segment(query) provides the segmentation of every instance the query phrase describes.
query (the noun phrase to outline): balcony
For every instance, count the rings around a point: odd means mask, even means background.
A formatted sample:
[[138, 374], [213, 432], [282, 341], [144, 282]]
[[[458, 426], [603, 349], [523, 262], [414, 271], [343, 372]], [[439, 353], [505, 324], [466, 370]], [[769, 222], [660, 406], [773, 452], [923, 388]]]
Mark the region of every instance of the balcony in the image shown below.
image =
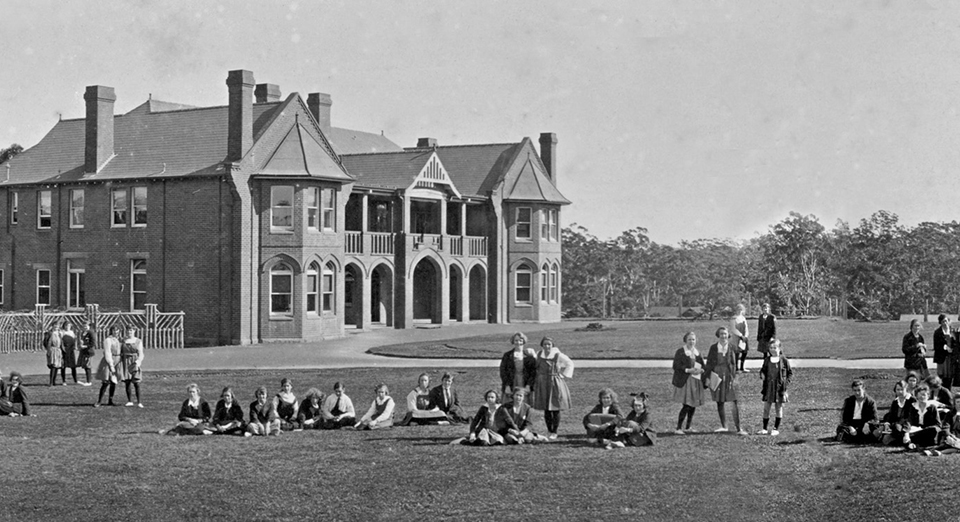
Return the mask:
[[393, 233], [370, 232], [365, 233], [354, 231], [347, 231], [345, 234], [345, 253], [355, 255], [363, 254], [378, 255], [393, 255], [395, 238]]

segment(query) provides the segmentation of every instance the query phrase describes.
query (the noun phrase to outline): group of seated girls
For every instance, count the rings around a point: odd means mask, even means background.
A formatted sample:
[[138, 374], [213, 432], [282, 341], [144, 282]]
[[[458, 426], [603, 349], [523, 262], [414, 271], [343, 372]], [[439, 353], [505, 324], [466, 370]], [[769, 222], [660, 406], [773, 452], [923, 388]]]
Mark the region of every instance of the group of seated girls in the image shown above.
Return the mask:
[[10, 373], [8, 381], [4, 382], [0, 377], [0, 416], [7, 416], [14, 417], [31, 415], [27, 396], [22, 385], [22, 375], [18, 372], [14, 371]]
[[655, 444], [656, 437], [648, 407], [648, 396], [643, 392], [632, 394], [631, 411], [624, 417], [619, 407], [617, 394], [611, 388], [603, 388], [598, 395], [598, 404], [584, 417], [583, 422], [588, 438], [595, 438], [597, 443], [606, 449], [621, 448], [628, 446], [647, 446]]
[[224, 388], [212, 414], [208, 403], [202, 399], [198, 384], [187, 385], [188, 397], [182, 404], [177, 424], [168, 430], [161, 430], [161, 434], [176, 435], [202, 435], [221, 434], [251, 436], [278, 435], [284, 431], [299, 431], [307, 429], [378, 429], [392, 426], [394, 403], [385, 384], [376, 385], [376, 395], [365, 415], [357, 421], [353, 403], [346, 394], [344, 385], [338, 381], [334, 386], [333, 393], [327, 396], [315, 388], [309, 389], [300, 401], [293, 392], [292, 382], [285, 377], [281, 382], [280, 389], [272, 399], [268, 400], [267, 388], [260, 386], [255, 392], [255, 400], [250, 403], [246, 419], [230, 387]]
[[880, 443], [887, 445], [901, 445], [908, 450], [918, 450], [929, 456], [960, 452], [960, 418], [958, 414], [960, 403], [947, 388], [943, 387], [941, 379], [934, 374], [921, 381], [917, 373], [910, 372], [903, 381], [897, 381], [893, 386], [894, 398], [886, 414], [879, 419], [875, 401], [866, 393], [864, 382], [860, 379], [853, 380], [851, 387], [853, 394], [845, 400], [842, 410], [841, 423], [837, 428], [836, 437], [837, 441], [863, 444]]

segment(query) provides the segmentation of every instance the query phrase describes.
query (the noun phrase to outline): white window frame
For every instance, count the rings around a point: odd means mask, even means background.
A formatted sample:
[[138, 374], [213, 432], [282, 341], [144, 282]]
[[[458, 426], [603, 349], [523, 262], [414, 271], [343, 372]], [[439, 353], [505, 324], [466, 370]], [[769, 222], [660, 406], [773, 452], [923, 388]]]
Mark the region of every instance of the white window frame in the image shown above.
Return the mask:
[[[525, 263], [520, 265], [515, 269], [514, 278], [514, 291], [515, 303], [520, 304], [532, 304], [532, 284], [533, 270]], [[526, 294], [526, 299], [521, 299], [521, 290], [525, 290]], [[521, 286], [521, 276], [525, 276], [526, 280], [525, 284]]]
[[558, 302], [559, 290], [558, 292], [559, 284], [559, 266], [556, 262], [552, 266], [550, 274], [550, 302]]
[[[111, 228], [125, 228], [129, 221], [129, 198], [128, 191], [125, 187], [124, 189], [115, 189], [111, 190]], [[118, 195], [122, 200], [122, 206], [118, 206]]]
[[[37, 194], [37, 229], [50, 229], [52, 226], [52, 191], [48, 190], [40, 190]], [[43, 203], [43, 198], [47, 198], [47, 205], [46, 214], [44, 214]], [[44, 218], [48, 222], [44, 225]]]
[[540, 241], [550, 241], [549, 213], [550, 211], [547, 209], [543, 209], [539, 212], [540, 226]]
[[84, 227], [84, 214], [85, 194], [84, 189], [71, 189], [69, 193], [70, 199], [69, 228], [79, 229]]
[[322, 274], [321, 285], [321, 305], [323, 314], [332, 314], [336, 312], [335, 293], [336, 287], [335, 268], [333, 264], [329, 262], [324, 267]]
[[559, 211], [555, 209], [549, 211], [550, 224], [550, 240], [555, 242], [559, 241], [559, 233], [558, 235], [559, 227]]
[[547, 264], [544, 264], [541, 268], [540, 287], [540, 302], [548, 302], [549, 296], [549, 268]]
[[10, 218], [11, 224], [16, 225], [19, 221], [19, 193], [15, 191], [11, 193], [11, 216]]
[[316, 315], [320, 315], [319, 304], [319, 295], [320, 273], [316, 264], [311, 264], [306, 273], [305, 312]]
[[[36, 272], [36, 304], [43, 304], [49, 306], [51, 305], [52, 292], [51, 283], [51, 271], [48, 269], [38, 269]], [[46, 284], [41, 284], [41, 276], [44, 272], [46, 276]], [[46, 290], [46, 298], [45, 302], [41, 298], [41, 290]]]
[[306, 214], [307, 229], [311, 231], [318, 231], [320, 227], [320, 189], [317, 187], [309, 187], [305, 190], [304, 203]]
[[[147, 281], [148, 259], [131, 259], [130, 266], [130, 307], [131, 311], [141, 311], [145, 309], [147, 289]], [[143, 275], [143, 289], [138, 288], [135, 283], [137, 275]], [[142, 295], [144, 308], [136, 308], [137, 295]]]
[[85, 269], [82, 267], [77, 267], [72, 260], [67, 260], [67, 308], [77, 309], [85, 307]]
[[[294, 195], [295, 193], [293, 185], [279, 185], [270, 187], [270, 233], [290, 234], [294, 232], [293, 212], [294, 208]], [[278, 225], [275, 222], [280, 215], [281, 210], [288, 218], [290, 224]], [[280, 205], [281, 196], [289, 195], [289, 205]], [[282, 190], [286, 194], [281, 193]]]
[[333, 231], [336, 227], [336, 194], [333, 188], [323, 188], [321, 191], [320, 198], [322, 225], [322, 229], [325, 231]]
[[[531, 207], [518, 207], [516, 214], [516, 222], [515, 235], [517, 240], [532, 240], [532, 211]], [[526, 226], [526, 235], [521, 235], [521, 227]], [[526, 220], [522, 220], [522, 214], [526, 214]]]
[[[146, 186], [131, 187], [130, 201], [132, 210], [131, 215], [132, 220], [131, 227], [141, 228], [147, 226], [148, 218], [148, 190]], [[141, 201], [139, 204], [138, 199]]]
[[[294, 273], [292, 267], [283, 261], [271, 267], [269, 274], [269, 307], [271, 317], [292, 317], [293, 313], [293, 301], [294, 297], [293, 286], [293, 279]], [[285, 310], [274, 310], [274, 296], [288, 296], [288, 304]], [[289, 290], [285, 292], [276, 291], [275, 286], [276, 278], [282, 278], [287, 279], [287, 286]]]

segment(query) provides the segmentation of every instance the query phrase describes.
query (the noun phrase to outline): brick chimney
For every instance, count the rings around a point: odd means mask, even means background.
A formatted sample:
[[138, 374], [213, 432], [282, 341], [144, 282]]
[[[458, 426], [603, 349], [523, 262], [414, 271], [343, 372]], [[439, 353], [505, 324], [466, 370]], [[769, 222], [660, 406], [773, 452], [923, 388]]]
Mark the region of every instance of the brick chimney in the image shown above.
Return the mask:
[[280, 101], [281, 93], [279, 85], [263, 83], [265, 84], [257, 84], [254, 92], [256, 100], [256, 103], [267, 103]]
[[85, 134], [85, 164], [84, 169], [86, 173], [96, 173], [114, 154], [114, 105], [116, 98], [113, 87], [95, 85], [86, 87], [84, 98], [86, 105]]
[[328, 134], [331, 127], [331, 113], [332, 99], [330, 95], [325, 93], [310, 93], [307, 100], [308, 108], [318, 122], [324, 134]]
[[227, 161], [234, 162], [239, 161], [249, 150], [253, 142], [252, 94], [255, 84], [253, 72], [245, 70], [235, 70], [229, 72], [226, 82], [229, 94], [228, 115], [228, 126]]
[[545, 167], [548, 175], [555, 186], [557, 185], [556, 158], [556, 145], [558, 141], [555, 133], [541, 133], [539, 139], [541, 160]]
[[423, 137], [418, 139], [417, 148], [435, 148], [438, 146], [437, 139], [428, 137]]

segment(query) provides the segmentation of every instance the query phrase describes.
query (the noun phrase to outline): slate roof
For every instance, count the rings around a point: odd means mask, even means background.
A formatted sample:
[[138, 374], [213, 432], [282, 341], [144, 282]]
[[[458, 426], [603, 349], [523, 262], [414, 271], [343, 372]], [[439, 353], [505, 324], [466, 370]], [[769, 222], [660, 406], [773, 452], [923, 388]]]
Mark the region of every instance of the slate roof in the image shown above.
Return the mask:
[[[134, 178], [170, 178], [190, 176], [219, 175], [227, 152], [227, 106], [158, 111], [150, 113], [150, 104], [164, 103], [151, 100], [125, 114], [114, 116], [114, 146], [115, 154], [97, 174], [84, 174], [85, 119], [60, 120], [39, 143], [10, 160], [10, 181], [0, 181], [0, 184], [30, 184], [46, 182], [66, 182], [80, 180], [104, 180]], [[265, 113], [277, 105], [271, 104], [255, 104], [253, 108], [254, 134], [258, 135], [261, 130], [257, 125]]]
[[331, 144], [338, 155], [367, 153], [388, 152], [398, 152], [403, 150], [400, 146], [380, 134], [370, 133], [341, 128], [332, 127], [326, 135]]
[[[459, 192], [465, 196], [478, 196], [487, 197], [501, 179], [505, 179], [508, 184], [507, 199], [530, 201], [546, 201], [563, 204], [569, 203], [542, 173], [544, 167], [527, 139], [518, 143], [440, 146], [433, 148], [408, 148], [401, 152], [370, 154], [342, 155], [341, 159], [348, 172], [357, 179], [357, 185], [361, 187], [396, 189], [409, 187], [435, 150], [450, 179]], [[531, 152], [530, 157], [521, 157], [524, 151]]]
[[320, 143], [305, 129], [301, 123], [296, 123], [288, 132], [271, 156], [259, 171], [258, 175], [273, 176], [307, 176], [344, 181], [352, 181], [351, 177], [346, 175], [334, 159], [327, 153], [327, 149]]

